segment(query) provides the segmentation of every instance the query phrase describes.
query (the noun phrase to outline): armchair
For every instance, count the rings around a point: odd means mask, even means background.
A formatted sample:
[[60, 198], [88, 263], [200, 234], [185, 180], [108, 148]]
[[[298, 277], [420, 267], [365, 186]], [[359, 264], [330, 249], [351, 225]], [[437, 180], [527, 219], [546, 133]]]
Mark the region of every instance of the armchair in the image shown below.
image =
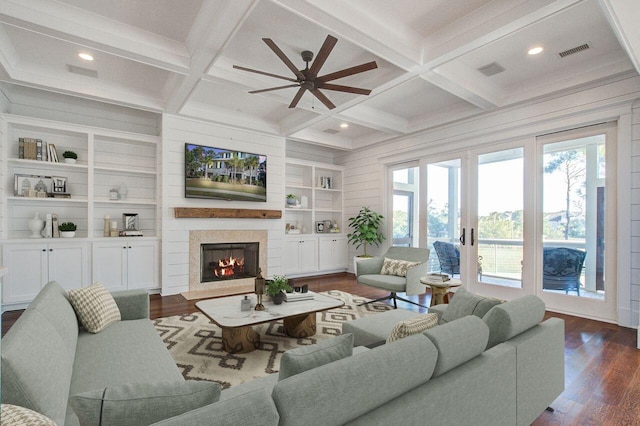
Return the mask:
[[[426, 290], [426, 286], [420, 283], [420, 278], [426, 276], [429, 256], [429, 249], [418, 248], [392, 247], [383, 256], [360, 260], [356, 264], [356, 275], [358, 283], [372, 287], [387, 290], [391, 293], [388, 296], [364, 303], [362, 305], [378, 301], [393, 300], [394, 308], [397, 308], [396, 299], [423, 307], [426, 307], [410, 300], [397, 296], [397, 293], [404, 292], [408, 295], [424, 294]], [[420, 263], [407, 269], [406, 276], [383, 274], [383, 267], [385, 258]]]
[[[454, 276], [454, 274], [460, 275], [460, 252], [457, 246], [449, 242], [435, 241], [433, 244], [440, 266], [441, 273], [445, 273]], [[477, 265], [477, 272], [481, 280], [482, 278], [482, 256], [478, 256]]]
[[583, 265], [586, 255], [585, 251], [562, 247], [554, 248], [543, 248], [543, 289], [554, 290], [564, 290], [567, 295], [569, 290], [575, 290], [579, 297], [580, 285], [580, 278], [582, 271]]

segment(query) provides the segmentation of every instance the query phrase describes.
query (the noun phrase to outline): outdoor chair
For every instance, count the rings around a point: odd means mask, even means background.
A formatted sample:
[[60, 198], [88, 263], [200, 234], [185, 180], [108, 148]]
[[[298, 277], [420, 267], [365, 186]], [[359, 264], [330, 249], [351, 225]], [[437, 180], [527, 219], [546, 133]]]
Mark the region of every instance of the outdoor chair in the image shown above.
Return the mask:
[[[452, 276], [456, 274], [460, 275], [460, 252], [457, 246], [451, 243], [442, 241], [435, 241], [433, 245], [440, 264], [440, 272], [448, 274]], [[477, 271], [482, 280], [482, 263], [481, 265], [482, 256], [478, 256]]]
[[580, 295], [580, 279], [584, 262], [586, 255], [585, 251], [562, 247], [556, 248], [543, 248], [543, 289], [550, 290], [564, 290], [566, 295], [570, 291], [575, 290], [578, 296]]

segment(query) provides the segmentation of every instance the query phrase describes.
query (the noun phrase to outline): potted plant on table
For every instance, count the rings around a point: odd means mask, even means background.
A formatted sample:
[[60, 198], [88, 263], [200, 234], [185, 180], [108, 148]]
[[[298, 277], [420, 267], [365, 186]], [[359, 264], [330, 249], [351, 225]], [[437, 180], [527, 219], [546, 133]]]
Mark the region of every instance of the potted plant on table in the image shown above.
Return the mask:
[[378, 246], [385, 238], [379, 230], [382, 222], [383, 216], [373, 211], [368, 207], [362, 207], [357, 215], [348, 219], [349, 227], [353, 229], [353, 232], [347, 234], [348, 242], [354, 245], [356, 249], [364, 245], [364, 254], [355, 256], [354, 259], [354, 273], [356, 270], [356, 264], [358, 259], [374, 257], [367, 253], [367, 246], [374, 245]]
[[291, 287], [288, 283], [288, 279], [283, 275], [274, 275], [273, 279], [269, 281], [266, 290], [267, 295], [271, 296], [272, 300], [274, 304], [278, 305], [282, 303], [284, 299], [284, 291], [292, 291]]
[[71, 163], [72, 164], [76, 163], [77, 157], [78, 157], [76, 153], [72, 151], [64, 151], [63, 156], [65, 160], [63, 160], [67, 163]]
[[77, 226], [72, 222], [64, 222], [58, 226], [58, 228], [60, 232], [60, 236], [63, 238], [71, 238], [75, 237], [75, 232], [77, 228]]

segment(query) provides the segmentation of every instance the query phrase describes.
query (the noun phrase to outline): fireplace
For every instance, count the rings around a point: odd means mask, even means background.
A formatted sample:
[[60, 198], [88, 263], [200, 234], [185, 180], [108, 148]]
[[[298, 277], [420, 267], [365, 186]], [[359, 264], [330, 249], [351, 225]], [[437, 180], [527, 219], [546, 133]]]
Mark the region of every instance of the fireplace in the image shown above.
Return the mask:
[[201, 271], [201, 282], [223, 281], [224, 280], [248, 278], [256, 278], [258, 270], [259, 242], [241, 243], [237, 243], [212, 243], [201, 244], [201, 259], [200, 263]]
[[267, 249], [268, 231], [264, 230], [191, 230], [189, 234], [189, 291], [181, 294], [188, 299], [193, 299], [222, 296], [253, 292], [255, 281], [259, 267], [263, 276], [267, 277]]

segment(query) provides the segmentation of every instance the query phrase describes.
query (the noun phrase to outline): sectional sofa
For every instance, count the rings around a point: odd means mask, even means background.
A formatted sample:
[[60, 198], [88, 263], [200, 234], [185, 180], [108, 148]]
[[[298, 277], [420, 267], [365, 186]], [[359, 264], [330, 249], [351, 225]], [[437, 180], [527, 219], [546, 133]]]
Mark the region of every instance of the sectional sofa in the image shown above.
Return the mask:
[[[370, 349], [357, 347], [351, 355], [282, 379], [277, 373], [220, 392], [210, 383], [199, 382], [186, 393], [157, 406], [146, 404], [144, 393], [163, 399], [165, 389], [184, 389], [185, 382], [148, 318], [148, 296], [140, 292], [118, 293], [115, 297], [123, 319], [97, 334], [89, 334], [80, 327], [63, 289], [56, 283], [48, 283], [2, 341], [2, 402], [27, 407], [50, 417], [59, 425], [76, 425], [81, 423], [67, 401], [86, 394], [98, 401], [100, 415], [120, 416], [119, 424], [198, 425], [363, 425], [390, 424], [417, 425], [432, 424], [515, 425], [540, 414], [538, 392], [545, 400], [562, 392], [564, 332], [562, 320], [553, 318], [541, 323], [540, 313], [526, 314], [527, 321], [513, 321], [496, 336], [485, 321], [475, 316], [467, 316], [407, 338]], [[306, 348], [306, 355], [320, 359], [336, 339]], [[539, 307], [518, 306], [513, 311], [504, 303], [499, 318], [506, 319], [530, 309], [539, 311]], [[529, 408], [525, 401], [532, 396], [536, 402]], [[110, 424], [103, 416], [102, 425]]]

